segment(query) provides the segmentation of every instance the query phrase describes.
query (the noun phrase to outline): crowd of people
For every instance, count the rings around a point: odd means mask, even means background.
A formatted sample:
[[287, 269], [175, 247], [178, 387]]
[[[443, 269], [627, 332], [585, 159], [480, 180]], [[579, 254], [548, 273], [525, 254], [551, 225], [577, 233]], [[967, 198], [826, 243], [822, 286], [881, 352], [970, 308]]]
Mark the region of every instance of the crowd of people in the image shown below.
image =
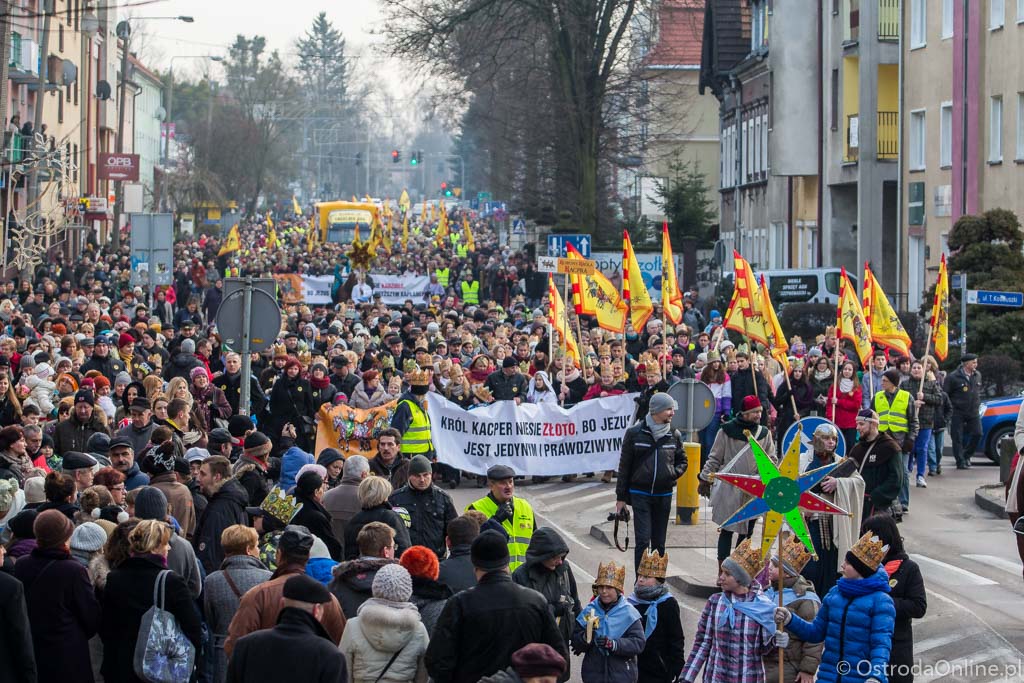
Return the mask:
[[[157, 288], [152, 302], [130, 283], [130, 248], [91, 247], [71, 264], [54, 257], [0, 290], [0, 633], [0, 658], [11, 681], [295, 680], [464, 682], [568, 680], [573, 653], [586, 681], [692, 681], [703, 666], [706, 680], [760, 680], [781, 647], [793, 679], [806, 683], [828, 656], [840, 599], [863, 605], [867, 643], [858, 652], [874, 666], [862, 679], [884, 681], [891, 650], [873, 646], [879, 634], [896, 628], [891, 661], [906, 654], [898, 645], [924, 607], [921, 577], [904, 582], [921, 608], [893, 605], [885, 572], [915, 572], [890, 521], [908, 511], [910, 482], [941, 473], [942, 431], [952, 432], [957, 466], [970, 467], [980, 379], [972, 357], [943, 379], [931, 359], [910, 363], [880, 354], [866, 371], [841, 358], [838, 381], [830, 374], [841, 347], [828, 335], [812, 349], [794, 339], [788, 378], [766, 359], [725, 339], [718, 311], [703, 312], [695, 292], [687, 294], [682, 324], [666, 326], [659, 318], [615, 336], [582, 317], [578, 367], [549, 339], [546, 274], [537, 272], [530, 252], [509, 249], [488, 219], [473, 220], [474, 245], [436, 240], [429, 222], [416, 221], [404, 250], [376, 259], [369, 274], [355, 267], [348, 246], [315, 241], [304, 218], [257, 216], [239, 226], [240, 248], [221, 255], [223, 238], [185, 235], [176, 243], [174, 285]], [[468, 410], [497, 401], [573, 404], [628, 392], [637, 393], [637, 423], [627, 434], [617, 478], [618, 508], [632, 507], [637, 530], [632, 591], [619, 564], [601, 564], [591, 594], [579, 595], [565, 541], [555, 529], [539, 527], [511, 469], [497, 465], [477, 481], [488, 490], [460, 514], [439, 481], [458, 487], [461, 473], [439, 464], [423, 400], [436, 393]], [[858, 468], [825, 479], [818, 492], [841, 505], [856, 502], [856, 522], [810, 521], [818, 559], [810, 562], [791, 545], [767, 566], [752, 564], [746, 524], [723, 530], [719, 544], [722, 594], [708, 602], [688, 657], [677, 605], [666, 585], [665, 533], [672, 487], [688, 466], [701, 467], [702, 492], [711, 496], [717, 523], [743, 502], [710, 483], [751, 429], [770, 454], [791, 423], [815, 412], [835, 421]], [[224, 344], [216, 326], [225, 277], [287, 273], [333, 275], [330, 305], [285, 304], [282, 336], [269, 351], [252, 354], [248, 405], [242, 404], [242, 358]], [[390, 421], [366, 456], [316, 446], [316, 417], [323, 405], [361, 408], [393, 405]], [[716, 396], [716, 418], [701, 435], [706, 456], [689, 464], [671, 420], [670, 382], [695, 376], [708, 384]], [[390, 308], [368, 287], [373, 273], [430, 275], [428, 292]], [[833, 462], [839, 434], [814, 433], [817, 462]], [[788, 612], [764, 611], [780, 572], [784, 575]], [[175, 626], [154, 629], [154, 606]]]

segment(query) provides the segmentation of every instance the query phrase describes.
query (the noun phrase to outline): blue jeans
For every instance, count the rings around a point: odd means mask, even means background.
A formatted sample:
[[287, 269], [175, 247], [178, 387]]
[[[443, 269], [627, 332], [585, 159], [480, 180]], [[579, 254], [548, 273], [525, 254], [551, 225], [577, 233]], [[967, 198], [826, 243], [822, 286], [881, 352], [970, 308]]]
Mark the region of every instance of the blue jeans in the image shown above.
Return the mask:
[[932, 441], [928, 449], [928, 466], [929, 472], [935, 472], [941, 469], [941, 461], [943, 453], [945, 429], [933, 430], [932, 437]]
[[925, 468], [928, 457], [929, 446], [933, 446], [932, 429], [921, 429], [916, 438], [914, 446], [914, 454], [916, 462], [916, 474], [919, 478], [925, 476]]

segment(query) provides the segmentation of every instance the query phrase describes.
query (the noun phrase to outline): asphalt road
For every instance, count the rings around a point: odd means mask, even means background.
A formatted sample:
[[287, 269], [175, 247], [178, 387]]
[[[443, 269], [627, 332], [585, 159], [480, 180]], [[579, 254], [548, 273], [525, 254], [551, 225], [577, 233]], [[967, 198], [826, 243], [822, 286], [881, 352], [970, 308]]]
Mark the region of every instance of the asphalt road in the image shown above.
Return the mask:
[[[1021, 564], [1008, 522], [980, 509], [974, 502], [974, 491], [979, 485], [997, 482], [998, 469], [977, 457], [973, 469], [961, 472], [949, 467], [942, 476], [928, 478], [929, 488], [911, 490], [911, 511], [901, 526], [908, 551], [921, 567], [928, 593], [928, 611], [924, 618], [914, 623], [915, 655], [919, 665], [915, 678], [918, 683], [942, 683], [1024, 681], [1024, 583]], [[520, 483], [517, 492], [533, 504], [540, 525], [553, 527], [562, 534], [571, 549], [568, 559], [583, 594], [601, 562], [612, 558], [628, 567], [627, 585], [633, 583], [632, 552], [623, 554], [590, 535], [591, 525], [601, 523], [614, 507], [614, 487], [593, 478], [565, 484], [555, 479], [542, 484]], [[715, 538], [711, 536], [704, 549], [669, 550], [670, 568], [706, 577], [715, 574]], [[688, 648], [705, 600], [674, 591], [681, 607]], [[487, 492], [470, 482], [451, 492], [459, 510]], [[573, 660], [573, 670], [578, 673], [579, 659]]]

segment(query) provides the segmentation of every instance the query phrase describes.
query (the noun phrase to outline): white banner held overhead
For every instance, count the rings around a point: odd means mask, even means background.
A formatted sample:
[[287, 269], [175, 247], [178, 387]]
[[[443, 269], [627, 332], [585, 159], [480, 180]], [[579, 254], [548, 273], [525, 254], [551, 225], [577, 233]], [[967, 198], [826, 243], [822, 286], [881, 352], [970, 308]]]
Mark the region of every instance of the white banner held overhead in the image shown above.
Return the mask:
[[461, 470], [482, 475], [493, 465], [500, 464], [510, 466], [518, 476], [551, 476], [617, 469], [624, 432], [630, 426], [635, 408], [634, 393], [589, 400], [567, 409], [551, 404], [524, 404], [517, 406], [514, 401], [502, 401], [468, 411], [432, 392], [427, 399], [432, 439], [440, 461]]
[[313, 304], [320, 304], [331, 303], [331, 287], [334, 279], [333, 276], [304, 276], [302, 277], [303, 299], [306, 303]]
[[369, 276], [373, 284], [372, 290], [374, 295], [380, 294], [382, 302], [390, 306], [402, 306], [405, 301], [410, 299], [415, 303], [422, 303], [430, 281], [428, 276], [400, 276], [372, 273]]

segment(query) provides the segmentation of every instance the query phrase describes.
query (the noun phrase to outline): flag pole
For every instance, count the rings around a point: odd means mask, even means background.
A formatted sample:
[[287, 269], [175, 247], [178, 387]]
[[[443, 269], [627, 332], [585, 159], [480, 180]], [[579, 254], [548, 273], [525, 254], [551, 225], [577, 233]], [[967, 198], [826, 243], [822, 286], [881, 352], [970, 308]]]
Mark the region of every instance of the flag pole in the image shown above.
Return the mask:
[[[778, 568], [778, 587], [777, 594], [778, 608], [783, 608], [784, 576], [784, 568], [782, 554], [782, 536], [781, 529], [776, 538], [777, 546]], [[778, 679], [779, 683], [784, 683], [784, 658], [785, 648], [777, 648], [778, 652]], [[800, 440], [800, 433], [798, 432], [796, 438]]]
[[[567, 389], [566, 376], [567, 372], [565, 367], [565, 363], [568, 358], [568, 342], [567, 338], [570, 330], [570, 322], [568, 318], [568, 306], [566, 302], [568, 298], [568, 290], [569, 276], [565, 274], [563, 284], [563, 309], [565, 317], [563, 324], [563, 329], [564, 333], [562, 334], [563, 350], [562, 373], [562, 390]], [[564, 398], [562, 402], [564, 406]]]
[[929, 354], [933, 332], [931, 321], [928, 322], [928, 335], [926, 341], [926, 345], [924, 354], [921, 359], [923, 368], [921, 381], [919, 387], [918, 393], [922, 392], [924, 383], [928, 369], [927, 364], [928, 366], [927, 359]]

